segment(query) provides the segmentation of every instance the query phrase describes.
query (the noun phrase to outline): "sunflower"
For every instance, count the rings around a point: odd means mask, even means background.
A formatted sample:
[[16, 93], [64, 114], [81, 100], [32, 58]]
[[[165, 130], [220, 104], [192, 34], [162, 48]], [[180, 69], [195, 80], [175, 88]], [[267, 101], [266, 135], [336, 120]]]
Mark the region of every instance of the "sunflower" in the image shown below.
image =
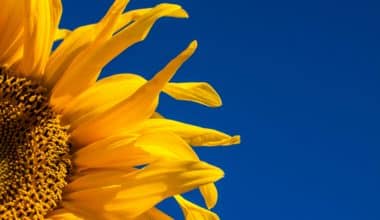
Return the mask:
[[[71, 31], [58, 28], [62, 11], [61, 0], [3, 0], [0, 9], [0, 152], [0, 219], [171, 219], [155, 206], [164, 199], [174, 197], [180, 206], [186, 219], [218, 219], [217, 215], [210, 211], [217, 201], [217, 192], [214, 182], [223, 177], [223, 170], [200, 160], [191, 146], [219, 146], [239, 143], [239, 136], [230, 136], [222, 132], [165, 118], [156, 112], [160, 91], [178, 100], [191, 101], [211, 107], [221, 106], [220, 97], [209, 84], [202, 82], [174, 83], [169, 81], [180, 67], [195, 51], [198, 42], [193, 42], [155, 75], [152, 79], [148, 80], [136, 74], [117, 74], [98, 80], [99, 75], [105, 65], [130, 46], [143, 40], [157, 19], [163, 17], [188, 18], [187, 14], [180, 6], [173, 4], [160, 4], [154, 7], [124, 12], [128, 0], [115, 0], [103, 18], [97, 23], [79, 27]], [[199, 188], [207, 208], [203, 208], [185, 199], [181, 194]], [[61, 40], [55, 49], [53, 45], [57, 40]]]

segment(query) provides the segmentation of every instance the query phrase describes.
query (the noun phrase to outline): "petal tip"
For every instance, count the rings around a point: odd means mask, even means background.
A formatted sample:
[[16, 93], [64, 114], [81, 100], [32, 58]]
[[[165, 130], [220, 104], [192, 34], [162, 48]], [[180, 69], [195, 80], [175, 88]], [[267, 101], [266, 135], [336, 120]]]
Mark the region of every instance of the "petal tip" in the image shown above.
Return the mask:
[[220, 96], [216, 96], [215, 99], [215, 103], [209, 107], [218, 108], [216, 107], [221, 107], [223, 104], [222, 100]]
[[157, 6], [157, 7], [168, 8], [168, 9], [170, 8], [174, 9], [170, 14], [171, 17], [180, 18], [189, 18], [189, 15], [186, 10], [183, 9], [180, 5], [168, 3], [162, 3], [158, 5]]
[[182, 55], [186, 57], [191, 57], [194, 53], [196, 50], [198, 46], [198, 42], [195, 40], [193, 40], [188, 46], [185, 50], [186, 51], [183, 51]]
[[241, 142], [241, 136], [240, 135], [236, 135], [231, 138], [231, 143], [234, 144], [240, 144]]
[[189, 18], [189, 13], [188, 15], [187, 11], [182, 8], [178, 9], [175, 13], [174, 16], [178, 18], [185, 18], [185, 19]]
[[194, 40], [190, 43], [189, 48], [190, 48], [194, 50], [198, 47], [198, 43], [197, 40]]
[[214, 175], [216, 178], [216, 180], [222, 179], [225, 175], [224, 171], [220, 168], [216, 167], [214, 169]]

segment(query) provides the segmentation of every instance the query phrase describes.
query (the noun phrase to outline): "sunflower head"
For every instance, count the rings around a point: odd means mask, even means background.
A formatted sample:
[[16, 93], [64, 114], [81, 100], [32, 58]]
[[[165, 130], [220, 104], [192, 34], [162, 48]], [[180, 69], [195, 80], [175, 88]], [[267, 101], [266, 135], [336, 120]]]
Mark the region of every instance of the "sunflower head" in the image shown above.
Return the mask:
[[[188, 47], [172, 60], [151, 79], [147, 80], [138, 74], [122, 73], [98, 80], [99, 74], [107, 63], [134, 44], [144, 40], [154, 23], [161, 17], [188, 18], [187, 14], [180, 6], [173, 4], [160, 4], [154, 7], [124, 12], [128, 0], [115, 0], [106, 14], [99, 22], [79, 27], [71, 31], [59, 28], [62, 6], [60, 0], [24, 1], [4, 0], [0, 13], [0, 30], [3, 34], [0, 39], [0, 136], [0, 219], [171, 219], [168, 215], [155, 208], [156, 204], [169, 197], [174, 197], [181, 206], [186, 219], [218, 219], [217, 215], [209, 210], [216, 205], [217, 192], [214, 182], [223, 177], [223, 170], [200, 160], [192, 146], [216, 146], [236, 144], [240, 141], [239, 136], [230, 136], [222, 132], [168, 119], [156, 112], [160, 93], [163, 92], [178, 100], [191, 101], [214, 108], [221, 105], [220, 97], [207, 82], [169, 82], [181, 65], [196, 51], [197, 41], [191, 42]], [[198, 188], [205, 200], [207, 210], [183, 198], [180, 194]], [[59, 39], [63, 39], [56, 49], [52, 50], [53, 42]]]
[[61, 125], [58, 115], [49, 105], [48, 90], [32, 80], [24, 77], [18, 77], [3, 68], [0, 72], [0, 84], [1, 98], [0, 107], [2, 111], [0, 115], [0, 197], [1, 204], [0, 209], [0, 217], [7, 219], [15, 218], [19, 219], [29, 216], [44, 216], [49, 211], [57, 207], [58, 203], [62, 198], [63, 188], [67, 185], [66, 181], [71, 166], [69, 140], [67, 129]]

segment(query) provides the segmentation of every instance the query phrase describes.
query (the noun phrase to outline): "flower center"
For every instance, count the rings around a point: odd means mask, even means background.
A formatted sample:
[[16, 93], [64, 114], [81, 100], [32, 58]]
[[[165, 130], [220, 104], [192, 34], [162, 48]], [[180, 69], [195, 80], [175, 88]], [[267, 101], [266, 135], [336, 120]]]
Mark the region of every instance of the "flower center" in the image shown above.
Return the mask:
[[67, 129], [60, 125], [60, 121], [58, 116], [49, 105], [48, 90], [29, 79], [22, 77], [18, 77], [14, 74], [4, 69], [0, 69], [0, 219], [23, 219], [27, 218], [42, 219], [51, 210], [57, 207], [62, 198], [62, 192], [71, 168], [70, 155], [70, 145], [68, 141]]

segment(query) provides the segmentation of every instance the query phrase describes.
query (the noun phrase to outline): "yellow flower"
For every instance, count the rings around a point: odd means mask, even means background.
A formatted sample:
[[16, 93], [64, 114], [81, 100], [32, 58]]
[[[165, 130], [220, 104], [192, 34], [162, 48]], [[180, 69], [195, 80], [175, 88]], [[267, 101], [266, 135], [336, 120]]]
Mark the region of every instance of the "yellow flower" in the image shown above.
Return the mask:
[[[186, 219], [218, 219], [217, 215], [208, 210], [216, 205], [217, 193], [214, 183], [223, 176], [223, 171], [218, 168], [200, 160], [191, 146], [212, 146], [237, 144], [240, 136], [231, 136], [215, 130], [196, 126], [164, 118], [156, 111], [159, 95], [161, 91], [178, 100], [192, 101], [214, 108], [221, 105], [220, 97], [209, 84], [203, 82], [175, 83], [168, 82], [180, 67], [195, 51], [198, 42], [193, 42], [150, 80], [134, 74], [118, 74], [96, 81], [104, 66], [123, 51], [132, 45], [143, 40], [157, 19], [164, 17], [186, 18], [187, 14], [180, 6], [173, 4], [160, 4], [154, 7], [124, 12], [128, 0], [116, 0], [102, 19], [97, 23], [80, 27], [72, 31], [58, 29], [62, 8], [60, 0], [3, 0], [0, 9], [0, 154], [0, 219], [170, 219], [170, 217], [155, 207], [162, 200], [174, 196], [182, 208]], [[198, 188], [204, 197], [207, 209], [196, 205], [183, 198], [180, 194]], [[62, 39], [58, 47], [52, 51], [54, 40]]]

